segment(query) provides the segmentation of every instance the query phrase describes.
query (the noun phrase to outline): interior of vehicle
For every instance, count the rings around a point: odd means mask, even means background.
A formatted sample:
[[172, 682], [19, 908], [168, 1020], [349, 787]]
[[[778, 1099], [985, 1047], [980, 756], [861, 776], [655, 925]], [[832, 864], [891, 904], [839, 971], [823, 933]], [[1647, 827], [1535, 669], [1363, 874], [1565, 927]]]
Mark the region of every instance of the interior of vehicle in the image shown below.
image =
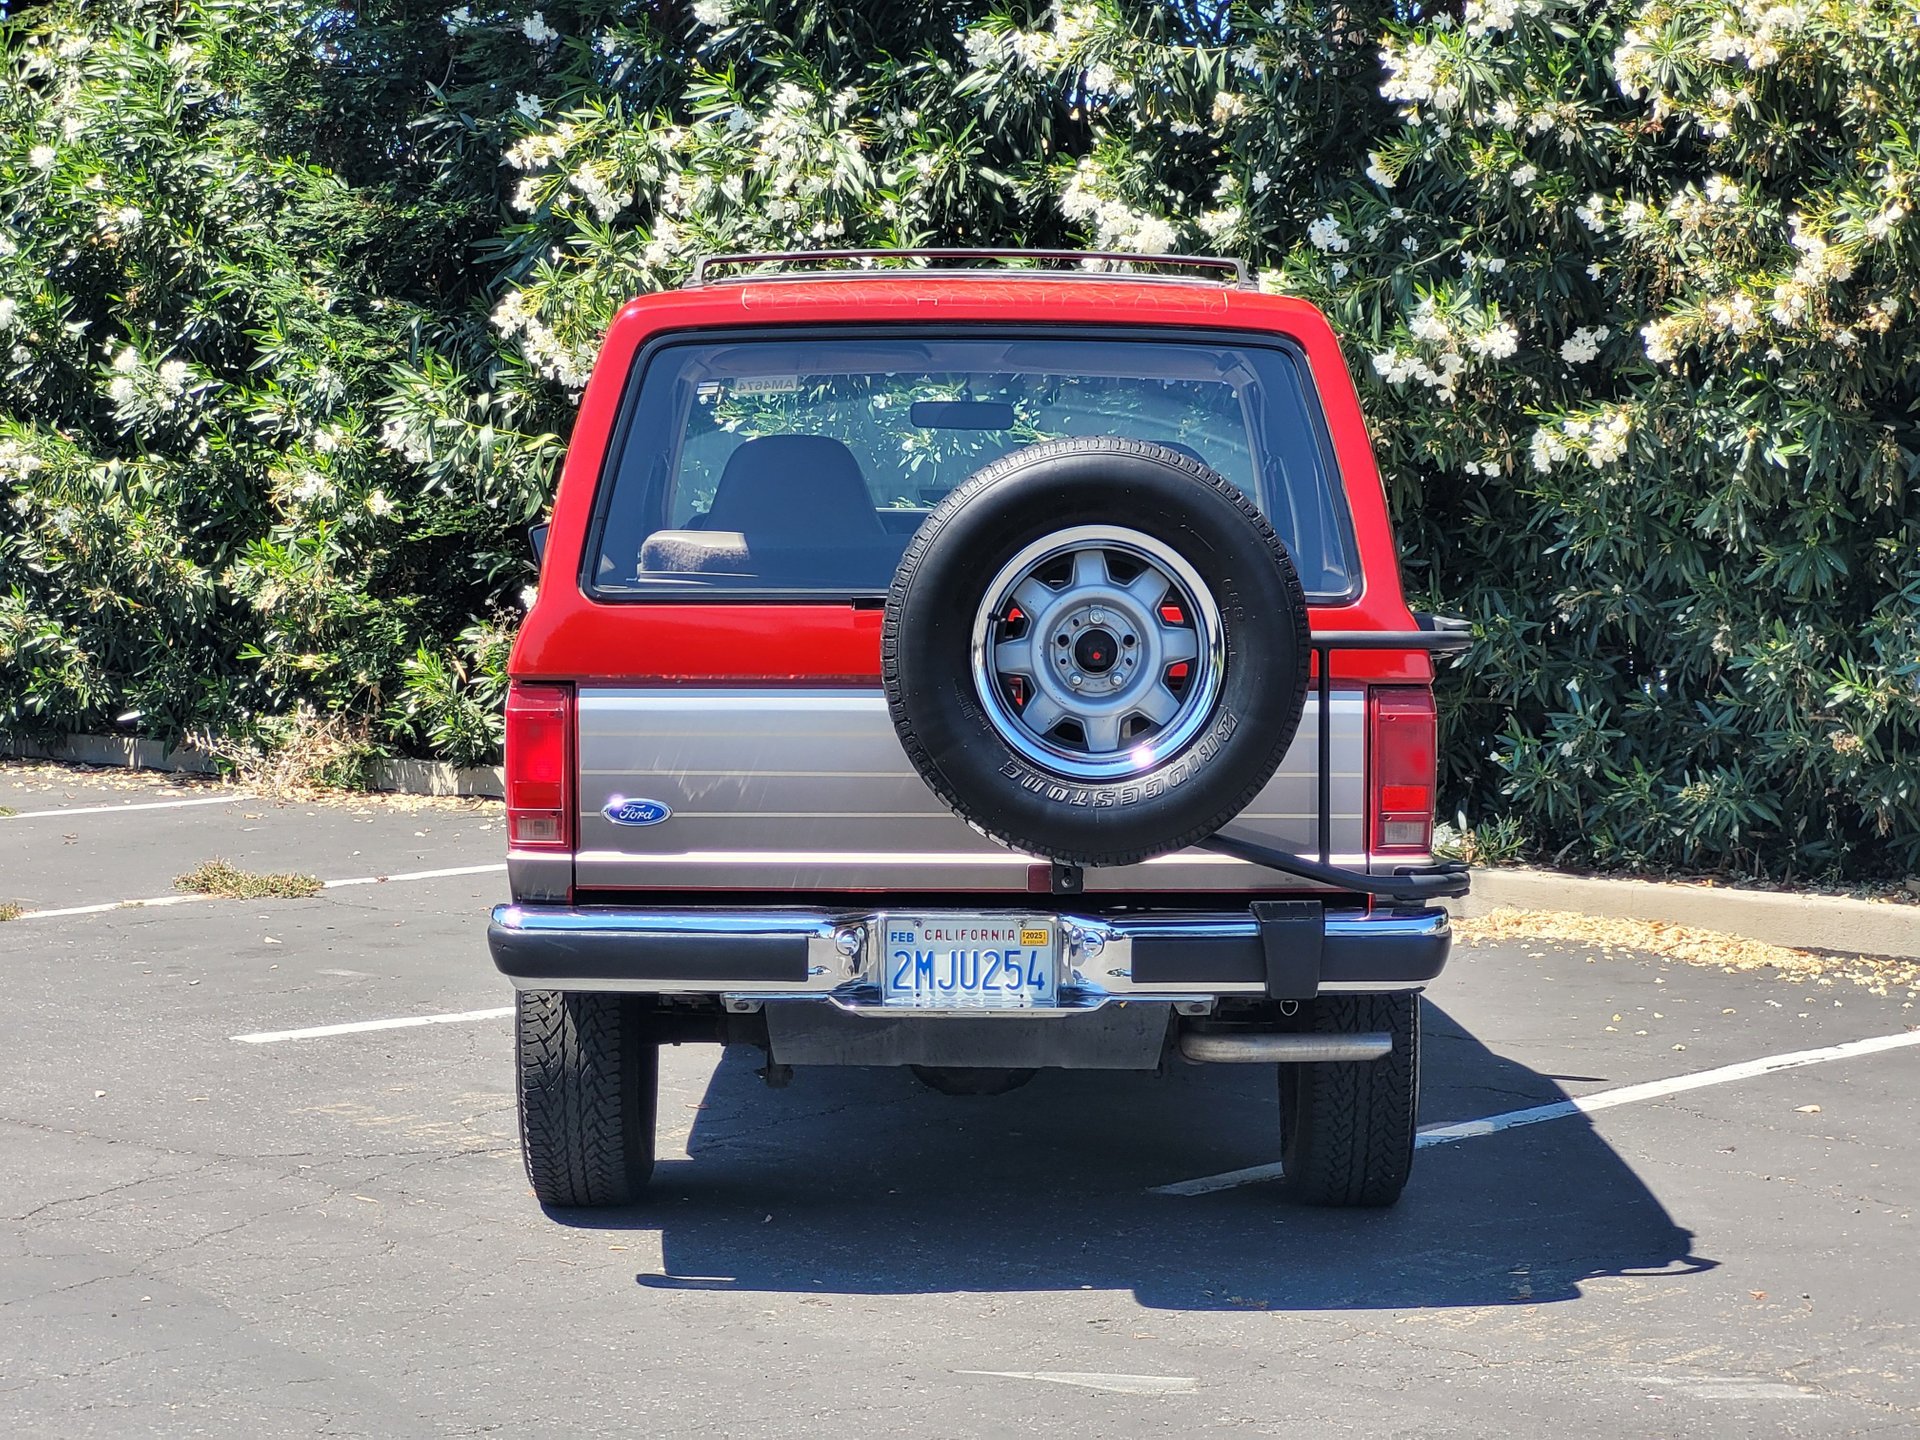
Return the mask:
[[1002, 455], [1046, 438], [1114, 434], [1163, 444], [1215, 468], [1261, 504], [1293, 554], [1309, 593], [1326, 598], [1351, 594], [1348, 525], [1318, 413], [1296, 355], [1277, 346], [1167, 341], [963, 337], [937, 340], [839, 337], [802, 343], [775, 339], [664, 346], [644, 369], [602, 508], [594, 589], [610, 595], [718, 591], [884, 593], [908, 541], [932, 507], [965, 478]]

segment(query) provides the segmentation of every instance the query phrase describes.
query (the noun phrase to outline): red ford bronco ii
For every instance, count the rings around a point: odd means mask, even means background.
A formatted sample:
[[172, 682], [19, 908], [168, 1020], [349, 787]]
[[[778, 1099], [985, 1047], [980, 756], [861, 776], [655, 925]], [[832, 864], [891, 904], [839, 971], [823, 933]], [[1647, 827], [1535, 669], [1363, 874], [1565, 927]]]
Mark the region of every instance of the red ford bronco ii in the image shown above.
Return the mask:
[[908, 1065], [935, 1088], [974, 1095], [1013, 1088], [1040, 1067], [1155, 1070], [1170, 1059], [1276, 1066], [1283, 1190], [1309, 1204], [1380, 1206], [1398, 1198], [1412, 1164], [1419, 1058], [1417, 992], [1443, 969], [1451, 934], [1438, 898], [1465, 893], [1465, 874], [1430, 857], [1436, 760], [1431, 654], [1464, 642], [1459, 626], [1407, 610], [1386, 505], [1353, 385], [1328, 323], [1310, 304], [1253, 290], [1239, 262], [1189, 258], [930, 251], [727, 257], [704, 261], [687, 288], [634, 301], [615, 318], [586, 392], [543, 549], [541, 584], [512, 656], [505, 743], [511, 903], [493, 912], [489, 947], [518, 992], [518, 1092], [526, 1167], [539, 1200], [558, 1207], [632, 1203], [652, 1172], [659, 1045], [699, 1040], [760, 1047], [771, 1084], [811, 1065]]

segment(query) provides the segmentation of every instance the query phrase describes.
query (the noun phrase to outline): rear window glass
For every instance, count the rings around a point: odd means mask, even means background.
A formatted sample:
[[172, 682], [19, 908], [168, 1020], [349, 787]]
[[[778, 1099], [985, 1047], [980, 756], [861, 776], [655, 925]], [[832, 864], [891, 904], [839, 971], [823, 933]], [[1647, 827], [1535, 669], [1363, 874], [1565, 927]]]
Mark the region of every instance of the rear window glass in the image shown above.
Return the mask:
[[874, 595], [885, 591], [907, 543], [930, 509], [975, 471], [1012, 450], [1055, 437], [1117, 436], [1161, 443], [1199, 458], [1256, 500], [1289, 548], [1310, 596], [1345, 599], [1357, 589], [1349, 525], [1302, 360], [1288, 348], [1261, 344], [1102, 338], [973, 337], [929, 340], [844, 336], [669, 344], [654, 351], [639, 374], [601, 512], [591, 588], [597, 595], [688, 598], [701, 593]]

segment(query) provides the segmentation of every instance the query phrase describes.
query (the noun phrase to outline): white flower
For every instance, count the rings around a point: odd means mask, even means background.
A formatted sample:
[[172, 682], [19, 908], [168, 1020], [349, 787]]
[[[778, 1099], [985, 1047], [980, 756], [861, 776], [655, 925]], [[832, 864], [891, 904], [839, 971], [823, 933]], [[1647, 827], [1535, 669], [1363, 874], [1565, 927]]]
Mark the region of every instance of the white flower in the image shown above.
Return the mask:
[[377, 518], [385, 518], [393, 514], [397, 508], [393, 501], [382, 490], [374, 489], [367, 497], [365, 504], [369, 512]]
[[1569, 453], [1565, 445], [1550, 427], [1542, 426], [1535, 431], [1530, 444], [1531, 464], [1536, 471], [1547, 472], [1553, 463], [1565, 459]]
[[530, 585], [523, 588], [519, 597], [524, 607], [530, 610], [537, 599], [537, 587]]
[[1597, 262], [1592, 262], [1586, 268], [1586, 273], [1590, 279], [1597, 281], [1601, 278], [1602, 272], [1601, 265]]
[[1345, 278], [1349, 272], [1349, 266], [1343, 261], [1332, 261], [1329, 267], [1329, 271], [1333, 279], [1337, 281]]
[[1705, 184], [1704, 192], [1708, 201], [1720, 204], [1735, 204], [1740, 197], [1740, 188], [1737, 183], [1725, 176], [1716, 174], [1710, 177]]
[[1562, 344], [1560, 352], [1562, 359], [1573, 364], [1584, 364], [1597, 357], [1601, 343], [1610, 335], [1609, 327], [1580, 327]]
[[1324, 252], [1345, 252], [1351, 250], [1351, 242], [1341, 231], [1339, 222], [1333, 216], [1325, 215], [1310, 223], [1307, 229], [1307, 239], [1317, 249]]
[[1537, 177], [1538, 171], [1532, 164], [1524, 163], [1512, 170], [1510, 178], [1514, 186], [1518, 188], [1524, 188], [1531, 185]]
[[1466, 0], [1463, 12], [1463, 26], [1468, 35], [1487, 34], [1512, 28], [1517, 18], [1540, 13], [1543, 7], [1542, 0]]
[[1886, 238], [1905, 216], [1907, 212], [1901, 204], [1895, 203], [1867, 221], [1865, 231], [1869, 238], [1878, 241]]
[[1506, 268], [1507, 262], [1504, 257], [1494, 256], [1487, 259], [1482, 263], [1489, 274], [1499, 274]]
[[544, 114], [544, 104], [538, 96], [527, 92], [517, 92], [515, 108], [523, 117], [530, 121], [538, 121]]
[[117, 373], [128, 374], [138, 370], [140, 364], [140, 358], [136, 350], [131, 347], [126, 347], [119, 352], [112, 363], [112, 367]]
[[1429, 298], [1422, 301], [1409, 325], [1409, 331], [1415, 338], [1438, 344], [1446, 343], [1451, 337], [1451, 331], [1444, 318], [1437, 314], [1434, 300]]
[[470, 6], [463, 5], [443, 16], [443, 24], [448, 34], [453, 35], [476, 24]]
[[1254, 194], [1264, 193], [1271, 186], [1271, 176], [1269, 172], [1263, 169], [1254, 172], [1250, 180], [1250, 187]]
[[1708, 315], [1716, 324], [1736, 335], [1745, 334], [1756, 328], [1759, 322], [1756, 303], [1752, 296], [1743, 292], [1739, 292], [1726, 299], [1710, 301], [1706, 307]]
[[53, 146], [42, 144], [30, 148], [28, 159], [32, 167], [43, 172], [50, 171], [55, 165], [57, 156]]
[[1383, 97], [1408, 107], [1424, 104], [1443, 114], [1455, 108], [1462, 99], [1462, 88], [1451, 79], [1453, 59], [1442, 43], [1411, 44], [1401, 51], [1390, 44], [1381, 51], [1381, 61], [1389, 75], [1379, 90]]
[[696, 23], [712, 28], [718, 28], [730, 22], [733, 12], [732, 0], [695, 0], [691, 10]]
[[1670, 363], [1675, 357], [1679, 326], [1673, 319], [1663, 319], [1644, 326], [1640, 331], [1648, 358], [1656, 364]]
[[1504, 97], [1495, 103], [1493, 114], [1495, 123], [1506, 128], [1515, 127], [1520, 121], [1520, 112], [1518, 106], [1511, 98]]
[[1511, 323], [1502, 321], [1469, 338], [1468, 345], [1476, 354], [1493, 359], [1506, 359], [1518, 351], [1518, 331]]
[[129, 233], [137, 232], [143, 226], [144, 218], [141, 210], [133, 206], [123, 206], [115, 213], [113, 219], [115, 224], [122, 232]]
[[130, 404], [136, 396], [137, 390], [132, 377], [121, 375], [115, 377], [109, 384], [108, 391], [110, 398], [118, 405]]
[[1597, 234], [1604, 234], [1606, 229], [1605, 200], [1599, 193], [1589, 197], [1585, 203], [1576, 207], [1575, 212], [1577, 219], [1590, 231]]
[[1395, 182], [1394, 176], [1385, 169], [1379, 152], [1370, 152], [1365, 173], [1367, 177], [1383, 189], [1393, 189]]
[[161, 384], [168, 392], [176, 395], [183, 392], [190, 374], [189, 367], [185, 362], [177, 359], [171, 359], [162, 363], [158, 369], [158, 377]]
[[14, 321], [17, 311], [17, 303], [12, 297], [0, 296], [0, 331], [10, 328]]
[[560, 33], [546, 22], [542, 11], [535, 11], [522, 22], [522, 33], [528, 41], [536, 45], [545, 45], [560, 37]]

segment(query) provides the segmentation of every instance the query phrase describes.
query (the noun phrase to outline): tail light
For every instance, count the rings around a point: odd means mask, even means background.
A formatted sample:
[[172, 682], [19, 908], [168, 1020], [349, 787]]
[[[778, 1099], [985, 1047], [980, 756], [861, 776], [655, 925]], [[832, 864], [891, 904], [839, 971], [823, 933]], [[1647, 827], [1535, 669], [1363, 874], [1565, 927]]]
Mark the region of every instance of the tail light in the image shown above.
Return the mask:
[[1370, 742], [1369, 747], [1372, 852], [1425, 853], [1431, 849], [1437, 769], [1437, 719], [1431, 691], [1424, 687], [1373, 687], [1369, 701]]
[[513, 683], [509, 688], [505, 710], [505, 788], [509, 845], [516, 848], [566, 849], [570, 842], [571, 758], [573, 723], [573, 692], [569, 686]]

